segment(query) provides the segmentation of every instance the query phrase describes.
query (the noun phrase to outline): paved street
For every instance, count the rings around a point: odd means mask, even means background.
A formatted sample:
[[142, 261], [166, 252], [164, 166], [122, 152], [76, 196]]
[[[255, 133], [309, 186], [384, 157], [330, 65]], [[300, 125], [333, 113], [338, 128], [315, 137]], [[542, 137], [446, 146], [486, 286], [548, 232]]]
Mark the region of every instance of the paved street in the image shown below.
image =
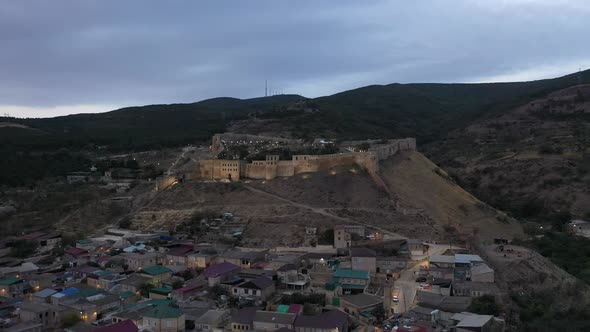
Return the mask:
[[417, 264], [411, 268], [403, 271], [401, 274], [399, 279], [395, 281], [394, 288], [399, 290], [399, 302], [393, 306], [396, 313], [405, 313], [413, 308], [417, 290], [418, 283], [415, 282], [421, 265], [424, 265], [428, 260], [431, 255], [439, 255], [451, 248], [456, 249], [460, 247], [451, 247], [447, 245], [428, 244], [429, 248], [428, 252], [424, 255], [420, 256], [413, 256], [413, 258], [419, 260]]

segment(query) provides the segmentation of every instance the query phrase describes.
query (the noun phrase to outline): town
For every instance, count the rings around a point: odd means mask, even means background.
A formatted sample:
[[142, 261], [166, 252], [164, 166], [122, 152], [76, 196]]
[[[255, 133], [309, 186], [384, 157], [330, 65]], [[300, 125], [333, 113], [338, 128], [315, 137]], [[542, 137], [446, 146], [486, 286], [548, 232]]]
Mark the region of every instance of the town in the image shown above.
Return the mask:
[[[462, 246], [449, 243], [428, 243], [415, 239], [392, 240], [375, 230], [359, 225], [338, 225], [329, 233], [334, 244], [294, 248], [244, 248], [232, 246], [231, 241], [204, 242], [197, 240], [192, 229], [162, 230], [147, 233], [113, 228], [91, 237], [67, 240], [59, 234], [40, 231], [2, 240], [3, 256], [0, 266], [1, 323], [4, 331], [43, 331], [61, 327], [68, 331], [253, 331], [437, 331], [504, 331], [504, 320], [493, 315], [476, 313], [478, 307], [500, 303], [501, 295], [494, 281], [494, 270], [486, 260]], [[225, 213], [215, 218], [202, 218], [199, 232], [222, 237], [224, 231], [234, 234], [241, 217]], [[492, 247], [498, 256], [518, 258], [525, 254], [511, 248], [505, 240], [498, 239]], [[306, 227], [306, 236], [313, 238], [320, 236], [316, 228]], [[27, 259], [20, 260], [12, 256], [20, 251], [31, 251]]]

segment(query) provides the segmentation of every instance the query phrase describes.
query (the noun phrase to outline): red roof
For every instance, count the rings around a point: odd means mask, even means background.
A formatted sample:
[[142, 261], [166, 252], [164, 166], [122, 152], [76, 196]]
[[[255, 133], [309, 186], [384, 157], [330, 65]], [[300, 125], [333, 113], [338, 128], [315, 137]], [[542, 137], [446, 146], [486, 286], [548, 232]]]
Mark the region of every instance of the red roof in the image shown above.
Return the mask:
[[137, 332], [139, 331], [138, 327], [134, 324], [132, 320], [128, 319], [129, 320], [121, 321], [121, 322], [102, 327], [99, 327], [94, 330], [96, 332]]
[[299, 314], [303, 312], [303, 305], [299, 304], [293, 304], [289, 305], [288, 313], [290, 313]]
[[88, 253], [88, 250], [87, 250], [80, 248], [74, 247], [69, 248], [64, 250], [64, 253], [74, 256], [82, 255], [83, 254]]

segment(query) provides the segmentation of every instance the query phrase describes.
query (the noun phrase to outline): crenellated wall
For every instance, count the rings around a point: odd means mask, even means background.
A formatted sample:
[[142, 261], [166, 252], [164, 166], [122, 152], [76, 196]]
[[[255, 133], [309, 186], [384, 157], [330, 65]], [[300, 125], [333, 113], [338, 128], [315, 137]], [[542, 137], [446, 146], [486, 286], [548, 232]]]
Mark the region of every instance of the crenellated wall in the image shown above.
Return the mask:
[[370, 148], [368, 152], [356, 152], [322, 155], [294, 155], [291, 160], [279, 160], [278, 155], [267, 155], [265, 160], [259, 160], [248, 163], [237, 160], [203, 160], [199, 162], [198, 178], [225, 179], [230, 178], [234, 180], [241, 178], [262, 179], [272, 179], [278, 177], [286, 177], [303, 173], [323, 171], [337, 166], [355, 164], [359, 165], [364, 168], [372, 175], [376, 175], [379, 170], [379, 161], [387, 159], [401, 151], [416, 150], [416, 142], [414, 138], [389, 140], [386, 144], [381, 144]]

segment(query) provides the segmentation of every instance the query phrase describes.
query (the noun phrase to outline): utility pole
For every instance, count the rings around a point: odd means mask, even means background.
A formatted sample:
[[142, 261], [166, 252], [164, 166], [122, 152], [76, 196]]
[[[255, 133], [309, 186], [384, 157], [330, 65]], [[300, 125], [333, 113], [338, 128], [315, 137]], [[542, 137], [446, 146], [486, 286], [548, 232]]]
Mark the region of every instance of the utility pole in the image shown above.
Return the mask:
[[268, 97], [268, 82], [269, 81], [265, 80], [265, 97]]

